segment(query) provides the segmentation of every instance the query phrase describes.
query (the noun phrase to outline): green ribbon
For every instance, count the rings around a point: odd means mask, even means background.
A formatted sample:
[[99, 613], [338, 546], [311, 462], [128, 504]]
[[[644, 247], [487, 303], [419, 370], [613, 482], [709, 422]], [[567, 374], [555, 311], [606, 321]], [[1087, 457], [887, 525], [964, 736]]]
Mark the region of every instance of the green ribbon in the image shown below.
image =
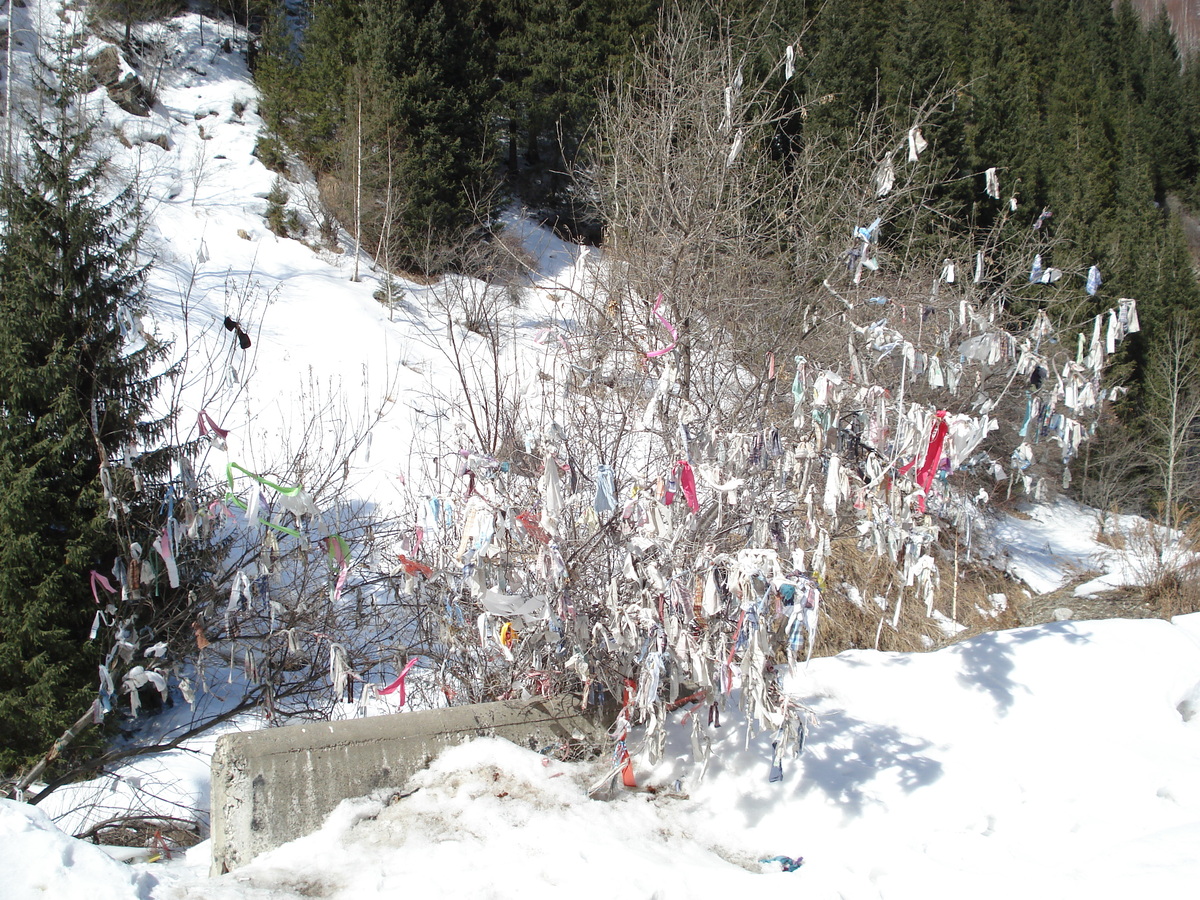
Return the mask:
[[[303, 490], [303, 486], [299, 484], [293, 487], [284, 487], [249, 470], [232, 461], [227, 464], [227, 478], [229, 489], [225, 499], [244, 511], [248, 509], [248, 505], [234, 494], [234, 468], [246, 475], [260, 485], [271, 488], [283, 496], [296, 496]], [[259, 517], [259, 523], [266, 526], [299, 539], [303, 538], [301, 531]]]

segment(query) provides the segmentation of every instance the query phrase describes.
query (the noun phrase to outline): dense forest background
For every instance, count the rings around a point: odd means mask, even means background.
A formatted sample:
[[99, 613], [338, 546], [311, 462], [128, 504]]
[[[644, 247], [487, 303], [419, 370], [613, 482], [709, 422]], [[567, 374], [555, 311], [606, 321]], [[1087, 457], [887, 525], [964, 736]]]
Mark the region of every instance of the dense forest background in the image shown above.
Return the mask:
[[[1199, 200], [1200, 69], [1182, 57], [1165, 7], [1148, 23], [1128, 1], [1114, 7], [1104, 0], [825, 0], [819, 3], [782, 0], [763, 11], [760, 3], [731, 2], [707, 12], [715, 27], [771, 18], [772, 45], [763, 46], [760, 64], [770, 66], [792, 45], [797, 69], [777, 100], [795, 112], [779, 129], [779, 155], [816, 134], [844, 132], [876, 106], [905, 115], [937, 101], [926, 131], [950, 175], [960, 221], [985, 225], [1000, 215], [1014, 193], [1026, 215], [1012, 216], [1012, 228], [1028, 228], [1044, 207], [1053, 213], [1045, 230], [1072, 235], [1071, 256], [1055, 263], [1068, 272], [1099, 265], [1110, 293], [1142, 296], [1149, 312], [1191, 307], [1196, 297], [1181, 211]], [[271, 7], [257, 70], [268, 118], [277, 135], [318, 173], [329, 206], [344, 221], [352, 221], [361, 180], [363, 232], [374, 251], [384, 242], [397, 264], [417, 265], [431, 244], [447, 244], [511, 197], [564, 216], [587, 217], [568, 175], [587, 141], [600, 92], [654, 30], [662, 4], [641, 0], [599, 4], [568, 0], [314, 0]], [[1005, 196], [992, 200], [981, 189], [984, 170], [996, 166]]]
[[[866, 118], [902, 131], [919, 118], [939, 162], [940, 177], [927, 202], [950, 228], [1003, 240], [1038, 229], [1046, 260], [1081, 287], [1092, 265], [1103, 274], [1103, 287], [1069, 313], [1081, 324], [1125, 295], [1139, 299], [1145, 329], [1126, 349], [1119, 376], [1133, 379], [1123, 422], [1136, 430], [1163, 411], [1141, 389], [1148, 377], [1148, 361], [1171, 329], [1190, 335], [1200, 318], [1196, 268], [1200, 227], [1188, 211], [1200, 205], [1200, 66], [1183, 56], [1168, 8], [1093, 0], [783, 0], [767, 4], [730, 0], [695, 8], [714, 34], [753, 33], [759, 48], [748, 64], [778, 81], [771, 113], [777, 123], [773, 149], [782, 171], [807, 143], [853, 141]], [[594, 124], [604, 93], [653, 40], [665, 4], [644, 0], [598, 4], [575, 0], [314, 0], [261, 5], [264, 38], [256, 66], [265, 115], [275, 134], [259, 148], [264, 160], [283, 166], [286, 146], [316, 172], [328, 217], [347, 226], [384, 268], [427, 272], [460, 264], [464, 237], [488, 224], [497, 208], [517, 200], [578, 235], [598, 237], [602, 223], [586, 189], [573, 176], [601, 151]], [[1002, 187], [998, 198], [985, 192], [985, 172], [995, 166]], [[791, 48], [790, 78], [780, 63]], [[1179, 404], [1178, 383], [1164, 402]]]

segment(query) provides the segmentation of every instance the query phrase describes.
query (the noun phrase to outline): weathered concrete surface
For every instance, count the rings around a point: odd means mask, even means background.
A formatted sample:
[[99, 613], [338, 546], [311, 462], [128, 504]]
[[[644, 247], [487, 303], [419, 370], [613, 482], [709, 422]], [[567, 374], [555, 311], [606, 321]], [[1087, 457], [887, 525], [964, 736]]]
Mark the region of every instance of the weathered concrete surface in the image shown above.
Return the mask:
[[259, 854], [314, 831], [341, 800], [361, 796], [379, 788], [402, 786], [411, 774], [427, 766], [443, 748], [482, 736], [498, 736], [538, 751], [569, 740], [601, 747], [614, 710], [602, 708], [581, 712], [577, 698], [562, 696], [522, 701], [507, 701], [335, 722], [318, 722], [223, 736], [218, 740], [212, 761], [212, 872], [215, 876], [245, 864]]

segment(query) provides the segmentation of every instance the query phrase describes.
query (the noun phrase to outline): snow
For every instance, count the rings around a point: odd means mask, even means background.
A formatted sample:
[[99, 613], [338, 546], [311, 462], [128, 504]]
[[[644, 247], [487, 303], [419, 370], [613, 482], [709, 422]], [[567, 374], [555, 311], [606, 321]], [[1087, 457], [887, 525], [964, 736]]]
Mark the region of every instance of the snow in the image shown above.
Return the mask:
[[[1025, 583], [1037, 594], [1049, 593], [1090, 572], [1094, 577], [1074, 589], [1075, 596], [1087, 597], [1125, 585], [1138, 583], [1138, 567], [1129, 554], [1114, 553], [1112, 547], [1097, 540], [1100, 519], [1098, 513], [1066, 498], [1059, 498], [1053, 503], [1027, 506], [1019, 517], [1003, 513], [988, 530], [990, 543], [1002, 548], [996, 563], [1011, 575]], [[1138, 520], [1132, 516], [1110, 516], [1106, 517], [1108, 530], [1126, 534], [1134, 529]]]
[[149, 900], [158, 880], [152, 871], [124, 865], [114, 860], [99, 848], [73, 838], [59, 830], [44, 812], [26, 804], [0, 799], [0, 871], [4, 871], [4, 896], [16, 899], [38, 897], [88, 897], [94, 900]]
[[[0, 807], [0, 863], [19, 876], [5, 897], [68, 896], [85, 878], [96, 897], [207, 898], [344, 898], [393, 894], [417, 885], [449, 895], [507, 898], [628, 896], [682, 898], [751, 891], [757, 896], [840, 898], [1049, 897], [1188, 896], [1200, 874], [1200, 769], [1200, 613], [1176, 619], [1058, 623], [981, 636], [929, 654], [856, 651], [813, 661], [786, 679], [788, 695], [813, 711], [806, 748], [798, 759], [785, 761], [783, 781], [769, 783], [770, 734], [747, 740], [737, 711], [728, 709], [719, 728], [705, 728], [719, 750], [702, 777], [690, 760], [688, 728], [673, 728], [665, 758], [657, 767], [638, 759], [638, 783], [661, 788], [657, 794], [616, 789], [589, 799], [588, 788], [607, 771], [607, 762], [563, 763], [492, 738], [449, 749], [399, 791], [343, 802], [319, 830], [220, 878], [208, 879], [204, 844], [171, 864], [121, 866], [60, 832], [37, 810], [9, 802]], [[805, 865], [792, 873], [762, 859], [803, 856]]]
[[[345, 801], [320, 830], [219, 879], [208, 878], [206, 843], [167, 863], [119, 863], [97, 848], [66, 836], [87, 816], [133, 808], [169, 815], [206, 808], [212, 735], [121, 769], [118, 778], [58, 791], [47, 802], [59, 825], [38, 808], [0, 801], [0, 866], [5, 900], [47, 896], [107, 898], [262, 898], [391, 896], [416, 889], [457, 897], [699, 897], [753, 893], [760, 897], [869, 898], [1191, 896], [1200, 874], [1200, 614], [1174, 620], [1066, 622], [979, 636], [926, 655], [854, 651], [812, 662], [787, 676], [786, 690], [812, 714], [804, 754], [784, 761], [784, 781], [770, 784], [771, 735], [747, 738], [745, 723], [733, 707], [707, 732], [717, 751], [704, 773], [691, 762], [688, 709], [673, 713], [666, 758], [656, 766], [637, 759], [638, 782], [659, 792], [587, 791], [608, 769], [608, 761], [562, 764], [498, 740], [482, 740], [446, 751], [398, 795]], [[372, 297], [379, 280], [364, 261], [362, 281], [352, 282], [352, 259], [270, 234], [262, 219], [274, 177], [252, 154], [262, 124], [241, 55], [221, 53], [210, 21], [203, 47], [198, 16], [174, 18], [163, 36], [170, 57], [150, 119], [129, 116], [95, 93], [114, 135], [106, 149], [149, 194], [147, 245], [155, 257], [147, 328], [193, 350], [177, 400], [193, 420], [202, 408], [231, 433], [229, 458], [260, 472], [282, 467], [301, 430], [312, 428], [328, 448], [380, 411], [371, 442], [353, 453], [353, 489], [376, 503], [399, 502], [401, 482], [418, 475], [411, 460], [437, 427], [456, 428], [442, 308], [455, 291], [484, 291], [481, 283], [453, 278], [431, 286], [404, 282], [405, 302], [390, 312]], [[1127, 583], [1137, 570], [1095, 539], [1095, 513], [1061, 500], [995, 523], [990, 540], [1006, 549], [1003, 566], [1039, 593], [1055, 590], [1082, 571], [1104, 573], [1090, 588]], [[504, 221], [542, 273], [521, 307], [505, 311], [514, 363], [533, 391], [561, 301], [588, 279], [588, 255], [511, 211]], [[227, 314], [249, 328], [252, 351], [236, 350], [221, 323]], [[15, 11], [16, 26], [53, 18], [46, 0]], [[776, 856], [805, 858], [798, 871], [782, 872]], [[226, 457], [213, 450], [207, 464], [223, 473]], [[306, 184], [289, 186], [302, 209]]]

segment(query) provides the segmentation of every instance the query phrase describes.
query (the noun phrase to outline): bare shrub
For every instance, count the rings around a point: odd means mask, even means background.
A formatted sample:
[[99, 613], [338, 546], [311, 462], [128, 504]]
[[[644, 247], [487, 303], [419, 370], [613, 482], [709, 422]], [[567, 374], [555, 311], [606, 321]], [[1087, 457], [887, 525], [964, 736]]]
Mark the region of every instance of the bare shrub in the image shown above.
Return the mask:
[[1144, 601], [1152, 605], [1163, 619], [1200, 610], [1200, 522], [1177, 507], [1169, 519], [1183, 524], [1176, 530], [1149, 520], [1140, 520], [1124, 533], [1127, 559], [1132, 568], [1136, 583], [1142, 586]]

